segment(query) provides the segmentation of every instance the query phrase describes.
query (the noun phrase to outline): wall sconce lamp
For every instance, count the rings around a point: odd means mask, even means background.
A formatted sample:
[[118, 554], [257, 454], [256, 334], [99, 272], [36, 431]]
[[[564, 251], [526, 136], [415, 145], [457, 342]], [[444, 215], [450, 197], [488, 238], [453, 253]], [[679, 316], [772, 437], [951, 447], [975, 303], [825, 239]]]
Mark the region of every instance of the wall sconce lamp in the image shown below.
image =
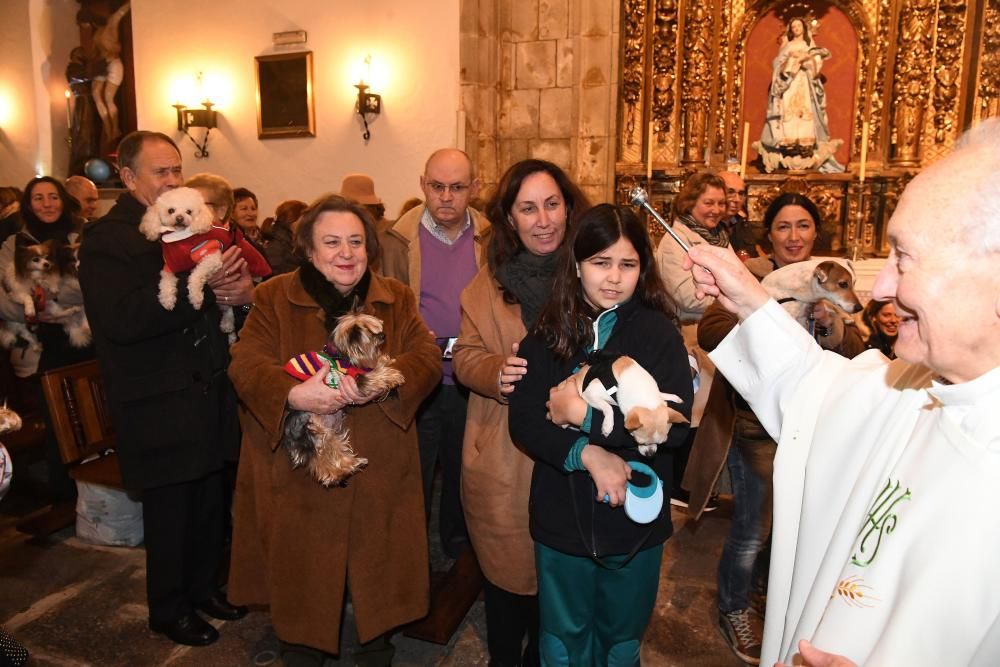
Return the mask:
[[[371, 134], [369, 129], [368, 120], [369, 115], [375, 116], [381, 114], [382, 100], [381, 95], [367, 92], [370, 88], [363, 78], [354, 86], [358, 89], [357, 108], [357, 112], [361, 117], [364, 127], [363, 138], [365, 142], [369, 141]], [[371, 56], [367, 55], [364, 62], [369, 72], [370, 79], [371, 61]]]
[[[177, 110], [177, 122], [178, 130], [183, 132], [192, 142], [196, 146], [195, 158], [208, 158], [207, 144], [210, 130], [217, 127], [217, 112], [212, 109], [213, 105], [211, 101], [207, 100], [202, 103], [203, 109], [189, 109], [179, 102], [172, 105]], [[204, 138], [200, 145], [188, 131], [189, 127], [200, 127], [205, 128]]]

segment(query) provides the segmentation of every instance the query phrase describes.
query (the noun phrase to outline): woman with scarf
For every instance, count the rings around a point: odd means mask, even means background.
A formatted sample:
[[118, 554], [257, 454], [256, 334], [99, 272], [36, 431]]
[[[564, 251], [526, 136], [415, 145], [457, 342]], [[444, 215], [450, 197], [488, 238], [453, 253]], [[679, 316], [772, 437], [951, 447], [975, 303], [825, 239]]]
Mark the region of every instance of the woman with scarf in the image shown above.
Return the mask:
[[[269, 605], [284, 664], [321, 665], [328, 655], [339, 653], [341, 624], [346, 594], [352, 602], [361, 647], [354, 655], [355, 665], [389, 665], [393, 651], [388, 634], [393, 628], [426, 615], [429, 602], [429, 574], [420, 469], [414, 416], [419, 405], [441, 379], [441, 353], [419, 315], [413, 293], [398, 281], [372, 273], [368, 265], [379, 249], [373, 221], [364, 207], [333, 194], [312, 202], [295, 229], [295, 244], [305, 261], [299, 269], [264, 282], [255, 290], [255, 305], [233, 349], [229, 372], [239, 396], [243, 436], [234, 507], [234, 528], [228, 597], [237, 604]], [[339, 318], [354, 309], [378, 317], [383, 323], [384, 349], [406, 382], [387, 396], [360, 390], [351, 376], [343, 376], [337, 390], [324, 384], [328, 367], [301, 383], [282, 368], [292, 357], [321, 349]], [[288, 452], [279, 443], [288, 409], [324, 414], [343, 411], [355, 451], [369, 463], [341, 486], [323, 487], [304, 467], [293, 468]]]
[[[78, 218], [80, 208], [78, 202], [68, 194], [60, 181], [44, 175], [33, 179], [26, 186], [20, 204], [21, 223], [18, 232], [8, 237], [0, 248], [0, 276], [15, 262], [16, 247], [51, 242], [53, 261], [64, 268], [73, 263], [72, 252], [67, 246], [78, 241], [80, 229]], [[70, 316], [55, 317], [44, 309], [44, 299], [36, 300], [38, 315], [32, 326], [42, 350], [38, 352], [21, 339], [15, 342], [9, 354], [16, 376], [26, 378], [42, 372], [92, 359], [95, 351], [90, 344], [80, 348], [72, 344], [63, 326]], [[49, 427], [46, 445], [50, 498], [53, 502], [69, 501], [76, 497], [76, 484], [69, 478], [66, 466], [62, 463], [53, 429]], [[82, 298], [78, 281], [62, 279], [58, 294], [46, 296], [65, 308], [76, 306], [82, 308]], [[6, 290], [0, 290], [0, 318], [12, 322], [25, 322], [24, 306], [11, 300]], [[34, 377], [31, 384], [40, 406], [46, 408], [40, 384]], [[51, 427], [46, 409], [44, 416]]]
[[[677, 308], [677, 317], [681, 325], [681, 330], [697, 380], [688, 441], [674, 453], [672, 504], [682, 507], [688, 507], [688, 494], [681, 484], [692, 444], [703, 414], [714, 375], [714, 365], [697, 344], [697, 325], [713, 298], [697, 298], [691, 271], [683, 268], [683, 262], [686, 252], [666, 233], [659, 243], [656, 255], [661, 277]], [[715, 172], [703, 171], [690, 176], [672, 202], [672, 229], [690, 245], [705, 243], [722, 247], [731, 247], [728, 231], [721, 221], [726, 214], [727, 206], [725, 182]], [[711, 500], [705, 511], [712, 511], [718, 506]]]
[[492, 666], [538, 665], [538, 614], [533, 546], [528, 530], [528, 503], [533, 461], [512, 444], [507, 427], [507, 396], [527, 371], [525, 360], [517, 356], [518, 345], [535, 322], [549, 295], [554, 280], [557, 251], [578, 216], [590, 206], [584, 196], [559, 167], [546, 161], [531, 159], [516, 163], [504, 175], [486, 210], [492, 229], [487, 264], [463, 292], [460, 335], [454, 349], [454, 369], [460, 381], [471, 389], [463, 450], [462, 501], [470, 536], [485, 578], [485, 599], [489, 660]]

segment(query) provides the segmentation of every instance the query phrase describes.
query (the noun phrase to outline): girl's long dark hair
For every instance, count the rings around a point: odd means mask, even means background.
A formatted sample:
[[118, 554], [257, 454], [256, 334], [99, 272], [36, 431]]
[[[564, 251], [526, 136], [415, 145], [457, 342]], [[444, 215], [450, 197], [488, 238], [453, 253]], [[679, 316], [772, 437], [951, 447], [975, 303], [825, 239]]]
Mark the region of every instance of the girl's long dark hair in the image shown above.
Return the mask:
[[608, 204], [600, 204], [584, 212], [561, 249], [555, 281], [551, 295], [539, 318], [534, 331], [559, 358], [568, 359], [593, 341], [592, 322], [597, 313], [585, 300], [580, 280], [577, 275], [577, 264], [603, 251], [624, 237], [633, 245], [639, 256], [640, 274], [634, 295], [644, 306], [662, 312], [672, 319], [677, 310], [658, 273], [652, 245], [644, 225], [630, 208]]

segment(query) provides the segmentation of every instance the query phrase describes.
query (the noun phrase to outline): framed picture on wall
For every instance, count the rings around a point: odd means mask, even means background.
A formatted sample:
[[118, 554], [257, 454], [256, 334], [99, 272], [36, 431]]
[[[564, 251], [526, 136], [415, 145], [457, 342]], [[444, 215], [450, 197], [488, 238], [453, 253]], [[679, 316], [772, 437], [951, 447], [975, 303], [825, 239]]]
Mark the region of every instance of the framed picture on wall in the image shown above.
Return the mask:
[[312, 51], [266, 55], [255, 57], [257, 88], [257, 105], [258, 135], [260, 139], [315, 136], [315, 121], [312, 82]]

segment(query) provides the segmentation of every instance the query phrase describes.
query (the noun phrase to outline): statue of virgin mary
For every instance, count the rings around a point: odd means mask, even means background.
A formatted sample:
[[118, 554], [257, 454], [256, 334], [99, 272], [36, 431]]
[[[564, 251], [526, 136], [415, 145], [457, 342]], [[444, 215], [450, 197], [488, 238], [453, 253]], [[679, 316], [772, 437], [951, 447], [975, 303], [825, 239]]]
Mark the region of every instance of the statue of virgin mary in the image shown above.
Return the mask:
[[778, 54], [774, 59], [766, 120], [760, 140], [753, 147], [761, 154], [767, 173], [779, 168], [804, 170], [817, 169], [822, 172], [841, 172], [845, 169], [833, 156], [844, 141], [830, 138], [825, 93], [820, 75], [824, 61], [831, 57], [830, 50], [817, 46], [812, 38], [806, 20], [797, 17], [790, 20]]

